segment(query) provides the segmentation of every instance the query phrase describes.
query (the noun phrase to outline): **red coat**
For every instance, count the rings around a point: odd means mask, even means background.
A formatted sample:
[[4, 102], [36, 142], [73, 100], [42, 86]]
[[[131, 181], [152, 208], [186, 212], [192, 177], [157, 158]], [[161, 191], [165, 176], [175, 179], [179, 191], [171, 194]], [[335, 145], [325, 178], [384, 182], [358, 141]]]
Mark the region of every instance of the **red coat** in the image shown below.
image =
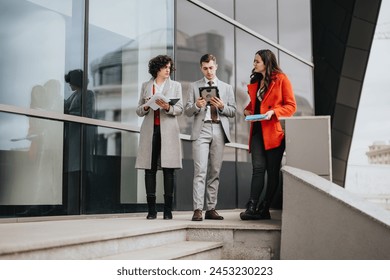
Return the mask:
[[[261, 125], [264, 142], [265, 150], [276, 148], [280, 145], [284, 137], [284, 133], [278, 117], [290, 117], [296, 112], [296, 103], [291, 84], [287, 76], [283, 73], [273, 73], [267, 92], [264, 95], [260, 108], [260, 114], [264, 114], [270, 110], [274, 110], [274, 114], [270, 120], [260, 121]], [[246, 106], [245, 110], [250, 110], [253, 114], [255, 110], [255, 104], [257, 96], [257, 84], [248, 84], [248, 93], [250, 97], [250, 103]], [[251, 144], [252, 136], [253, 123], [252, 122], [250, 128], [249, 149], [249, 153]]]

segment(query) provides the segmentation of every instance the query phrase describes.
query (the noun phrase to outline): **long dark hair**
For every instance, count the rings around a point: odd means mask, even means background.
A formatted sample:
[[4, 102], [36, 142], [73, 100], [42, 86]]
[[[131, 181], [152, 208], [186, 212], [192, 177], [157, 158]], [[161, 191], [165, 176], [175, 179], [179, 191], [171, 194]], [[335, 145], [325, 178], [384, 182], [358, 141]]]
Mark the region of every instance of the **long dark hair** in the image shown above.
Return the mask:
[[149, 73], [155, 78], [157, 77], [157, 73], [163, 68], [170, 63], [170, 68], [171, 74], [174, 70], [175, 71], [174, 63], [171, 57], [170, 57], [166, 55], [158, 55], [150, 60], [148, 65], [149, 69]]
[[265, 88], [264, 92], [266, 92], [268, 89], [271, 79], [273, 73], [281, 73], [283, 72], [279, 66], [275, 55], [271, 50], [267, 49], [263, 49], [258, 51], [257, 50], [256, 54], [260, 56], [266, 68], [265, 77], [260, 73], [258, 73], [254, 72], [254, 68], [252, 69], [252, 73], [250, 77], [250, 82], [251, 84], [256, 83], [258, 83], [258, 88], [260, 87], [260, 83], [263, 78], [264, 78], [264, 88]]

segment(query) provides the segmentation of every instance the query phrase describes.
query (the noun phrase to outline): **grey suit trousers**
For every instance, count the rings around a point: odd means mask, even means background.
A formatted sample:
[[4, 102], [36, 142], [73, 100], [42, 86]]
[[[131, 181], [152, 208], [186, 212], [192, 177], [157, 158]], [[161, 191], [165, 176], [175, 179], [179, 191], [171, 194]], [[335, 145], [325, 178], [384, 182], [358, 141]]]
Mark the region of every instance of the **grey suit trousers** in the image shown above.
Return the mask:
[[193, 193], [193, 208], [194, 210], [198, 209], [203, 210], [204, 204], [204, 196], [206, 192], [206, 210], [210, 210], [216, 208], [219, 183], [219, 176], [222, 163], [225, 143], [225, 135], [221, 124], [209, 123], [203, 123], [198, 139], [194, 140], [192, 147], [193, 152], [194, 168]]

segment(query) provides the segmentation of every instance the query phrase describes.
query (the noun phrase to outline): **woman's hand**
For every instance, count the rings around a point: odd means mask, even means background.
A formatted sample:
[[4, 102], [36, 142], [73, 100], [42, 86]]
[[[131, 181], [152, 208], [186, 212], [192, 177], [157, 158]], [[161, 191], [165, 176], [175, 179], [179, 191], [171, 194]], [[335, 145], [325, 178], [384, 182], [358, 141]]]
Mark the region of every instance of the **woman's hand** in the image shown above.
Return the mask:
[[253, 115], [252, 111], [248, 110], [245, 109], [244, 112], [244, 116]]
[[272, 119], [271, 118], [274, 114], [274, 110], [269, 110], [271, 111], [268, 111], [264, 114], [268, 117], [265, 118], [268, 120]]
[[156, 104], [162, 108], [163, 109], [167, 111], [169, 111], [170, 107], [170, 104], [161, 99], [157, 99], [156, 102]]
[[[149, 106], [145, 106], [143, 107], [145, 111], [148, 111], [150, 107]], [[152, 97], [149, 97], [145, 98], [145, 103], [147, 103], [151, 98]]]

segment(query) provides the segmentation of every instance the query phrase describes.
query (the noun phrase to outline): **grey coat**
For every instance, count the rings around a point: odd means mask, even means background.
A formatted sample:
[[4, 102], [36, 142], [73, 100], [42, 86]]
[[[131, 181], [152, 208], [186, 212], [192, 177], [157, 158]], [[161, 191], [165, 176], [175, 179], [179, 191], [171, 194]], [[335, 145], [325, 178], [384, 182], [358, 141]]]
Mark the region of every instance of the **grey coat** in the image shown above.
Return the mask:
[[[169, 110], [167, 113], [164, 109], [160, 109], [161, 146], [160, 167], [165, 168], [182, 168], [182, 160], [180, 136], [179, 137], [180, 131], [177, 116], [181, 115], [183, 111], [182, 96], [182, 88], [180, 83], [169, 79], [165, 83], [162, 94], [169, 98], [181, 98], [175, 105], [171, 105]], [[139, 117], [144, 117], [140, 130], [139, 148], [137, 154], [135, 167], [138, 169], [151, 169], [152, 144], [152, 139], [154, 128], [154, 112], [150, 107], [149, 110], [144, 110], [144, 106], [147, 98], [153, 95], [152, 91], [153, 79], [150, 80], [150, 81], [143, 83], [137, 109], [136, 112]]]
[[[199, 136], [205, 118], [206, 112], [206, 107], [198, 109], [195, 104], [197, 99], [199, 96], [199, 88], [205, 86], [205, 82], [204, 78], [191, 84], [189, 89], [188, 96], [188, 100], [186, 105], [185, 110], [186, 115], [190, 117], [194, 115], [194, 119], [191, 136], [191, 140], [196, 140]], [[229, 123], [229, 118], [234, 118], [236, 111], [236, 105], [232, 86], [219, 80], [218, 81], [218, 87], [220, 98], [224, 103], [224, 109], [221, 111], [219, 111], [219, 116], [226, 138], [227, 143], [231, 142]]]

